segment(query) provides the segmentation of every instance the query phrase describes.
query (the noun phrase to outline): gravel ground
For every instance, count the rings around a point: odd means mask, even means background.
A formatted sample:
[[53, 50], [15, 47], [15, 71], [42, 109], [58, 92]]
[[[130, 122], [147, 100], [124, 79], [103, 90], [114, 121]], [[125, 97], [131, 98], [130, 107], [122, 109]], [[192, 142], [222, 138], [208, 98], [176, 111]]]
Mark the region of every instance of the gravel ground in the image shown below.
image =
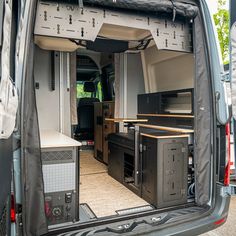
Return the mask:
[[231, 199], [229, 215], [228, 216], [226, 223], [220, 227], [214, 230], [204, 234], [200, 235], [201, 236], [236, 236], [236, 197], [232, 197]]

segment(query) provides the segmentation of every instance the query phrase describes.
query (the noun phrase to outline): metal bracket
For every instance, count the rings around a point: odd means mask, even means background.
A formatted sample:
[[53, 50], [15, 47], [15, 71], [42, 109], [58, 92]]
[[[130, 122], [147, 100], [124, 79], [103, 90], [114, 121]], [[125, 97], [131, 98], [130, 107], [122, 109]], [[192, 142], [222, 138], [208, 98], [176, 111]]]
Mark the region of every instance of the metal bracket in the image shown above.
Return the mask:
[[75, 5], [65, 4], [47, 3], [40, 1], [38, 3], [34, 33], [38, 35], [72, 39], [76, 39], [88, 41], [95, 41], [100, 31], [104, 25], [120, 26], [133, 28], [150, 31], [150, 34], [154, 40], [159, 50], [160, 49], [164, 49], [187, 52], [192, 52], [192, 42], [189, 22], [176, 20], [176, 18], [174, 23], [172, 20], [154, 17], [144, 16], [131, 13], [126, 13], [93, 7], [85, 7], [81, 8]]

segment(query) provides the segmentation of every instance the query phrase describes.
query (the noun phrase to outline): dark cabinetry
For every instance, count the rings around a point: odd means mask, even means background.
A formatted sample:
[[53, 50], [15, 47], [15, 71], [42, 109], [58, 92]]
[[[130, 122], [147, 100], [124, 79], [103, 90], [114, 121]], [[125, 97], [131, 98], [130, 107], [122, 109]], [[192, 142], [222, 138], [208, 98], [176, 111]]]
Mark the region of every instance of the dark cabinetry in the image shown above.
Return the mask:
[[94, 154], [95, 158], [102, 160], [103, 158], [103, 114], [102, 103], [100, 102], [96, 103], [94, 103]]
[[112, 154], [109, 158], [108, 167], [108, 174], [121, 183], [123, 182], [124, 174], [123, 168], [124, 158], [124, 149], [118, 145], [113, 143], [109, 143], [109, 150], [111, 150]]
[[114, 102], [97, 102], [99, 103], [94, 103], [94, 120], [95, 126], [94, 124], [95, 130], [95, 145], [94, 152], [95, 158], [96, 158], [102, 161], [107, 164], [108, 162], [108, 143], [107, 138], [109, 134], [115, 132], [115, 127], [114, 123], [106, 121], [106, 118], [114, 118]]
[[134, 139], [134, 134], [124, 133], [118, 133], [116, 134], [110, 134], [109, 137], [109, 153], [108, 170], [108, 174], [118, 181], [124, 185], [132, 191], [137, 194], [140, 195], [140, 189], [136, 186], [134, 185], [135, 163]]
[[149, 93], [151, 94], [146, 94], [138, 95], [138, 113], [141, 114], [155, 114], [159, 113], [160, 109], [160, 94], [158, 93]]
[[119, 133], [120, 134], [113, 134], [109, 135], [109, 153], [110, 151], [108, 166], [108, 174], [148, 202], [158, 208], [173, 206], [187, 203], [188, 171], [188, 136], [182, 136], [175, 135], [173, 136], [162, 133], [148, 135], [150, 134], [142, 134], [142, 150], [140, 170], [141, 174], [140, 184], [137, 186], [134, 185], [134, 139], [132, 139], [131, 135]]
[[118, 181], [122, 183], [127, 182], [132, 182], [133, 178], [134, 166], [134, 138], [133, 134], [125, 133], [113, 133], [115, 134], [111, 134], [108, 136], [109, 142], [109, 153], [108, 170], [108, 174], [110, 175]]
[[193, 89], [183, 89], [185, 90], [181, 90], [162, 92], [154, 93], [138, 95], [138, 113], [141, 114], [193, 114]]
[[174, 205], [183, 204], [187, 202], [187, 190], [188, 156], [188, 138], [170, 138], [152, 138], [144, 136], [142, 138], [143, 151], [142, 154], [142, 188], [141, 192], [144, 199], [158, 208], [162, 207], [166, 207]]
[[103, 122], [104, 120], [103, 127], [103, 160], [107, 165], [108, 161], [108, 135], [115, 132], [115, 125], [113, 122], [109, 122], [104, 119], [109, 118], [114, 118], [114, 102], [103, 102]]

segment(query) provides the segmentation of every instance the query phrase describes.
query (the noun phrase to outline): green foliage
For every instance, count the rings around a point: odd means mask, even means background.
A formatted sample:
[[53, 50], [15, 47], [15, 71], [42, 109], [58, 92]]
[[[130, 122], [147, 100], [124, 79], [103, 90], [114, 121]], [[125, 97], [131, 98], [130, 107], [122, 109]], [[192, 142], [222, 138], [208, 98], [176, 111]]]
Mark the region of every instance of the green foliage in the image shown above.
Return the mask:
[[102, 100], [102, 90], [101, 83], [100, 81], [97, 85], [97, 91], [96, 96], [101, 102]]
[[84, 87], [83, 83], [77, 83], [77, 98], [91, 97], [92, 94], [88, 92], [84, 92]]
[[224, 64], [228, 64], [229, 62], [229, 22], [230, 18], [229, 14], [229, 10], [226, 9], [226, 0], [218, 0], [218, 12], [213, 16], [215, 23], [217, 31], [220, 44], [221, 51]]
[[[83, 82], [79, 82], [78, 84], [77, 82], [77, 98], [80, 99], [78, 98], [92, 97], [93, 94], [89, 92], [84, 92], [84, 84]], [[97, 98], [101, 101], [102, 101], [102, 93], [101, 82], [98, 82], [97, 86], [96, 97]]]

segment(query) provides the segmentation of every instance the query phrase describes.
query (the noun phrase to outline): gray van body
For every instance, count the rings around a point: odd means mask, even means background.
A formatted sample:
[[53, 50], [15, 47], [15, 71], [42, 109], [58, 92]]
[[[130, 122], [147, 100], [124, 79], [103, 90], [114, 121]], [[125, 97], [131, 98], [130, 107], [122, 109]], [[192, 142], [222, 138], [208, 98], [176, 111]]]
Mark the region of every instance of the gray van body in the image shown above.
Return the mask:
[[[32, 36], [36, 6], [36, 1], [22, 1], [21, 10], [21, 21], [18, 30], [16, 53], [15, 83], [20, 93], [21, 100], [17, 120], [17, 129], [15, 133], [15, 139], [21, 137], [21, 147], [15, 153], [15, 164], [23, 156], [27, 155], [27, 161], [22, 161], [21, 168], [21, 175], [22, 181], [15, 186], [16, 196], [16, 202], [23, 205], [23, 210], [16, 223], [12, 228], [12, 235], [57, 235], [110, 235], [122, 234], [127, 235], [197, 235], [213, 229], [217, 227], [227, 219], [231, 191], [230, 187], [225, 187], [219, 177], [219, 171], [216, 167], [217, 158], [222, 159], [226, 157], [224, 127], [229, 119], [227, 104], [225, 98], [224, 83], [222, 79], [223, 67], [219, 60], [217, 44], [208, 7], [205, 1], [199, 1], [189, 0], [188, 3], [198, 6], [199, 24], [200, 28], [195, 28], [195, 36], [204, 39], [197, 49], [205, 48], [207, 56], [199, 53], [196, 66], [200, 71], [198, 75], [205, 83], [209, 83], [210, 87], [204, 87], [204, 83], [195, 85], [200, 89], [198, 101], [206, 110], [204, 114], [200, 108], [196, 112], [199, 116], [200, 131], [198, 135], [203, 138], [203, 143], [206, 139], [210, 144], [204, 151], [200, 144], [196, 149], [199, 156], [206, 156], [206, 162], [197, 162], [199, 173], [203, 170], [204, 174], [197, 181], [199, 194], [196, 198], [197, 205], [183, 209], [179, 209], [156, 211], [146, 214], [138, 213], [134, 218], [130, 216], [105, 219], [99, 222], [80, 225], [75, 224], [69, 227], [64, 227], [48, 232], [44, 213], [43, 188], [40, 157], [38, 151], [39, 141], [37, 114], [35, 103], [34, 84], [32, 78], [33, 43]], [[131, 6], [135, 10], [145, 10], [158, 5], [155, 1], [125, 1], [116, 3], [118, 7], [124, 9]], [[176, 6], [172, 1], [163, 1], [164, 10], [170, 14], [188, 17], [188, 13], [195, 14], [193, 9], [188, 11], [181, 10], [181, 1], [175, 1]], [[95, 4], [109, 6], [114, 6], [114, 1], [86, 1]], [[222, 148], [221, 152], [216, 148], [217, 144]], [[205, 66], [209, 71], [200, 70]], [[203, 119], [207, 127], [204, 131]], [[201, 60], [201, 55], [208, 60]], [[20, 171], [15, 167], [15, 174]], [[205, 95], [210, 92], [210, 97]], [[210, 81], [206, 80], [209, 75]], [[34, 191], [37, 185], [37, 192]], [[203, 166], [208, 166], [205, 170]]]

